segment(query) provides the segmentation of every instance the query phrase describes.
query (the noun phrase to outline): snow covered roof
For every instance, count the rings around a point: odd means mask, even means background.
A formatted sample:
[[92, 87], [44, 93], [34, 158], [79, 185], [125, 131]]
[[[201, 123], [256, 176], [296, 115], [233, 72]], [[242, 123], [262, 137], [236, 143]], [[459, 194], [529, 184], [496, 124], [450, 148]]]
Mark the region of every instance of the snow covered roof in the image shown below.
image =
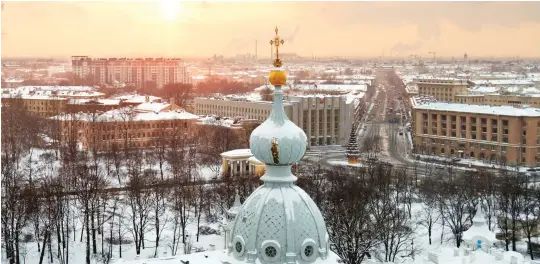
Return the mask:
[[125, 95], [122, 95], [113, 97], [112, 99], [118, 99], [123, 100], [127, 103], [142, 103], [146, 102], [147, 97], [151, 103], [152, 102], [163, 100], [162, 99], [162, 98], [154, 96], [150, 96], [134, 94], [129, 94]]
[[89, 92], [94, 90], [94, 88], [90, 86], [22, 86], [17, 88], [18, 90], [29, 91], [35, 90], [50, 91], [78, 91], [80, 92], [85, 91]]
[[234, 149], [236, 150], [232, 150], [225, 152], [221, 153], [222, 158], [223, 157], [232, 158], [247, 158], [253, 156], [250, 149]]
[[58, 97], [68, 97], [72, 98], [91, 97], [102, 97], [106, 95], [104, 94], [93, 90], [94, 88], [87, 86], [22, 86], [17, 88], [7, 89], [3, 89], [2, 93], [2, 97], [6, 98], [19, 96], [24, 99], [49, 99], [53, 100]]
[[473, 82], [477, 85], [530, 85], [534, 85], [534, 83], [532, 80], [524, 79], [504, 79], [500, 80], [475, 80], [471, 81]]
[[255, 164], [260, 165], [258, 164], [264, 165], [264, 163], [257, 159], [257, 158], [253, 156], [247, 159], [250, 164]]
[[469, 90], [470, 93], [479, 93], [481, 94], [486, 93], [494, 93], [498, 91], [499, 89], [498, 87], [488, 86], [478, 86]]
[[446, 103], [436, 102], [434, 103], [427, 103], [421, 104], [414, 106], [415, 109], [424, 110], [448, 111], [455, 112], [474, 113], [491, 115], [514, 116], [521, 116], [540, 117], [540, 108], [517, 108], [510, 106], [500, 106], [478, 105], [473, 105], [454, 103]]
[[68, 102], [68, 104], [86, 104], [94, 102], [98, 104], [107, 105], [118, 105], [120, 104], [120, 100], [114, 99], [96, 99], [98, 100], [90, 99], [70, 99]]
[[201, 125], [215, 125], [227, 127], [231, 128], [234, 123], [234, 120], [232, 119], [217, 119], [216, 117], [210, 116], [206, 116], [199, 119]]
[[149, 102], [145, 102], [136, 106], [135, 109], [136, 111], [145, 112], [160, 112], [164, 110], [166, 108], [170, 106], [170, 104], [169, 103]]
[[[140, 113], [134, 112], [132, 118], [129, 113], [125, 108], [123, 109], [117, 109], [108, 111], [94, 118], [98, 122], [113, 122], [146, 121], [171, 120], [198, 120], [199, 116], [189, 113], [189, 112], [177, 110], [173, 111], [152, 112], [148, 112]], [[73, 120], [92, 121], [92, 114], [77, 113], [75, 114], [64, 114], [56, 116], [50, 117], [50, 119], [57, 120]]]

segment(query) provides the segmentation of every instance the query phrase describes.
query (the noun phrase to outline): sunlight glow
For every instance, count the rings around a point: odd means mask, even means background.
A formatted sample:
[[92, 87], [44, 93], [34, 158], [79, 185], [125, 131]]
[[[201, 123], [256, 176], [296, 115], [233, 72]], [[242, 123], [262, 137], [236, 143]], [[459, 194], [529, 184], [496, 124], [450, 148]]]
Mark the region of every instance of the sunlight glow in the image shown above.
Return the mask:
[[168, 20], [175, 20], [182, 12], [184, 8], [181, 2], [177, 0], [159, 0], [160, 7], [163, 19]]

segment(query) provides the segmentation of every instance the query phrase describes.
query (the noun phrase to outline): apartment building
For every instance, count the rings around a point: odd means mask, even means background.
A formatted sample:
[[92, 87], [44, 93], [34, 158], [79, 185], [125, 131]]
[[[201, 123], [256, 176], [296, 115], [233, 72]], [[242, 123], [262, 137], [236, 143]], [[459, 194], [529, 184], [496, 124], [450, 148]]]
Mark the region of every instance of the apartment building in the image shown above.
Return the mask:
[[419, 95], [428, 95], [432, 96], [439, 101], [448, 102], [456, 102], [456, 95], [459, 94], [466, 93], [469, 85], [468, 81], [465, 79], [443, 78], [417, 78], [412, 80], [416, 85], [418, 87], [417, 91]]
[[517, 108], [506, 106], [471, 105], [451, 103], [430, 103], [413, 107], [413, 135], [414, 149], [415, 153], [455, 157], [472, 158], [488, 162], [504, 162], [509, 165], [540, 166], [540, 108]]
[[[345, 96], [329, 95], [287, 95], [284, 99], [284, 110], [290, 120], [303, 129], [309, 139], [308, 146], [331, 145], [346, 145], [348, 140], [349, 133], [354, 118], [355, 106], [354, 102]], [[243, 99], [205, 98], [195, 98], [195, 113], [199, 115], [214, 115], [234, 117], [242, 117], [250, 119], [256, 119], [263, 122], [271, 112], [272, 106], [272, 102], [254, 101], [248, 101]]]
[[72, 56], [72, 64], [73, 72], [81, 78], [85, 79], [89, 78], [96, 84], [107, 84], [112, 85], [116, 83], [124, 83], [133, 84], [138, 88], [161, 88], [165, 85], [171, 83], [191, 83], [191, 78], [182, 60], [178, 58], [91, 58], [87, 56]]

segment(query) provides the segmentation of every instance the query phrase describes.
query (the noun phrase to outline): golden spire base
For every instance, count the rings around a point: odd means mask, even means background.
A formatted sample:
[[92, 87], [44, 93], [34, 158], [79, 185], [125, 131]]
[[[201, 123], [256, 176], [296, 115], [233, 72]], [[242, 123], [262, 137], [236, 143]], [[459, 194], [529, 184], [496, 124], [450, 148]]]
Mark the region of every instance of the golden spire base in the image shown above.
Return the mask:
[[[279, 85], [281, 86], [286, 84], [286, 80], [287, 78], [286, 73], [284, 70], [280, 69], [274, 69], [270, 71], [269, 80], [271, 84], [275, 86]], [[276, 50], [276, 57], [273, 62], [274, 67], [279, 68], [283, 65], [282, 61], [279, 57], [279, 46], [284, 44], [284, 40], [279, 37], [278, 33], [278, 29], [276, 26], [275, 31], [276, 34], [273, 40], [270, 40], [270, 45], [274, 46]]]

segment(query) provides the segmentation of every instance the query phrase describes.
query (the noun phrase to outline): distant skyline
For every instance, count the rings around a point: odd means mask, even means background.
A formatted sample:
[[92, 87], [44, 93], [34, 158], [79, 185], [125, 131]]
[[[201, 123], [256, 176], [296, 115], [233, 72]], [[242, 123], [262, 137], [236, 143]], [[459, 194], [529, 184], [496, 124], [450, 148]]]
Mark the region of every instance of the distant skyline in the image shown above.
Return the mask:
[[68, 57], [73, 55], [134, 57], [147, 56], [209, 57], [216, 53], [228, 56], [255, 52], [255, 42], [258, 42], [258, 57], [269, 58], [270, 50], [269, 40], [273, 37], [275, 25], [279, 27], [281, 37], [286, 41], [281, 52], [294, 53], [308, 57], [313, 55], [320, 57], [336, 56], [361, 57], [395, 56], [406, 57], [415, 53], [425, 60], [432, 59], [431, 50], [439, 57], [462, 59], [465, 51], [470, 58], [481, 57], [540, 57], [540, 2], [230, 2], [185, 2], [169, 0], [143, 2], [4, 2], [2, 13], [2, 57]]

